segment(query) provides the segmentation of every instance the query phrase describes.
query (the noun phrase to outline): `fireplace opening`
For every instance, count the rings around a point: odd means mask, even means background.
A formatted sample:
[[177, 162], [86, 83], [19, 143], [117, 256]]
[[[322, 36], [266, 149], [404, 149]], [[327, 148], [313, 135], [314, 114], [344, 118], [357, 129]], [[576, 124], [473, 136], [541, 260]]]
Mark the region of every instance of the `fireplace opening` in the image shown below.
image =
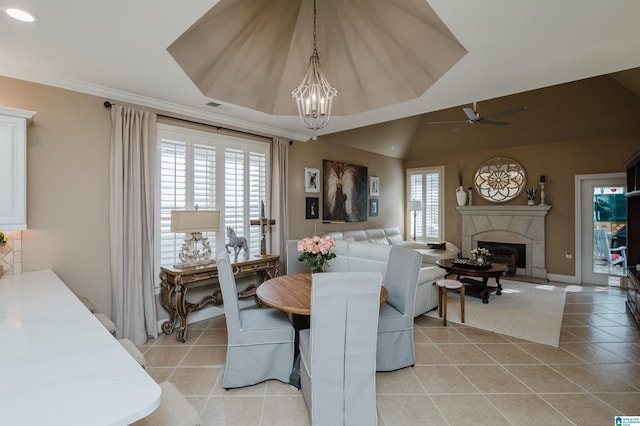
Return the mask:
[[[478, 241], [477, 245], [487, 249], [491, 252], [498, 264], [499, 263], [506, 263], [510, 268], [507, 275], [515, 275], [515, 268], [526, 268], [526, 244], [498, 242], [482, 241]], [[506, 261], [501, 262], [498, 260], [501, 258]]]

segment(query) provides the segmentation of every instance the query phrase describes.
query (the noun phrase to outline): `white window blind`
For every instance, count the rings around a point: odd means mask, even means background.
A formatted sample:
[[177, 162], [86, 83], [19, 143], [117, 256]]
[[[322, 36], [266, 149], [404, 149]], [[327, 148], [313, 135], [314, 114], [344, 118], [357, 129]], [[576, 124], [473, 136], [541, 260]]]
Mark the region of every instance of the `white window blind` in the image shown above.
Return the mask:
[[[415, 234], [418, 239], [440, 241], [444, 239], [443, 189], [444, 185], [444, 166], [434, 167], [407, 170], [407, 180], [408, 184], [407, 193], [407, 201], [420, 201], [422, 208], [417, 212], [415, 220], [416, 224]], [[411, 234], [413, 230], [414, 219], [413, 212], [408, 210], [407, 223], [412, 225], [408, 229], [407, 234]]]
[[163, 124], [159, 124], [157, 137], [160, 186], [157, 199], [158, 222], [157, 239], [160, 243], [156, 249], [156, 262], [161, 265], [171, 265], [178, 262], [177, 253], [183, 242], [184, 234], [175, 234], [170, 231], [171, 210], [192, 210], [196, 204], [202, 210], [221, 210], [220, 232], [207, 233], [215, 257], [226, 243], [226, 227], [232, 227], [238, 236], [246, 236], [252, 257], [259, 254], [260, 242], [259, 227], [251, 227], [250, 220], [260, 217], [260, 201], [268, 202], [269, 163], [270, 143], [210, 133]]

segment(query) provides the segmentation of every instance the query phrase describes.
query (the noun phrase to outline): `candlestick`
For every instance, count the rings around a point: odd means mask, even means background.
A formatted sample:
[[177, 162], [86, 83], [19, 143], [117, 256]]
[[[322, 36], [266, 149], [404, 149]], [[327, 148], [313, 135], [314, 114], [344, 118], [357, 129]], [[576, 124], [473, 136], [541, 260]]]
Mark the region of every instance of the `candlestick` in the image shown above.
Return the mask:
[[[545, 182], [541, 180], [540, 185], [541, 189], [540, 193], [541, 199], [540, 205], [544, 206], [545, 205], [545, 191], [544, 193]], [[541, 177], [541, 178], [542, 179], [544, 176]]]

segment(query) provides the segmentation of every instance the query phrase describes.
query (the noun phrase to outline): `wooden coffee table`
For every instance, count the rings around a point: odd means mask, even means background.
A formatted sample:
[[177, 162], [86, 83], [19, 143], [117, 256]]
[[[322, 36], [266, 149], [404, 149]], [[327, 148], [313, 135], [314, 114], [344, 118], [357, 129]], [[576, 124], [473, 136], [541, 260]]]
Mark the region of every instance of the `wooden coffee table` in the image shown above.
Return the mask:
[[[436, 264], [446, 270], [447, 274], [456, 275], [458, 280], [465, 284], [465, 294], [480, 298], [482, 299], [483, 303], [489, 303], [489, 294], [495, 290], [497, 295], [501, 295], [502, 287], [498, 279], [509, 269], [507, 265], [496, 263], [491, 264], [490, 268], [481, 269], [467, 265], [455, 263], [453, 259], [437, 260]], [[496, 282], [496, 287], [487, 285], [489, 278], [494, 278]], [[468, 277], [479, 277], [481, 280], [470, 278]]]

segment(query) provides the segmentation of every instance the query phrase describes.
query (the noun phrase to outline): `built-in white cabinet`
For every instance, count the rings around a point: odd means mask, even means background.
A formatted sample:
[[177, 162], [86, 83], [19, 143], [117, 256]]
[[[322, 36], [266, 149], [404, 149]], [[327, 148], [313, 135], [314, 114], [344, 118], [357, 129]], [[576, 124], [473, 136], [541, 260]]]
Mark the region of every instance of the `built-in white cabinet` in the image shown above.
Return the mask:
[[0, 231], [23, 230], [27, 228], [26, 217], [26, 151], [27, 123], [34, 116], [35, 112], [5, 107], [0, 106]]

